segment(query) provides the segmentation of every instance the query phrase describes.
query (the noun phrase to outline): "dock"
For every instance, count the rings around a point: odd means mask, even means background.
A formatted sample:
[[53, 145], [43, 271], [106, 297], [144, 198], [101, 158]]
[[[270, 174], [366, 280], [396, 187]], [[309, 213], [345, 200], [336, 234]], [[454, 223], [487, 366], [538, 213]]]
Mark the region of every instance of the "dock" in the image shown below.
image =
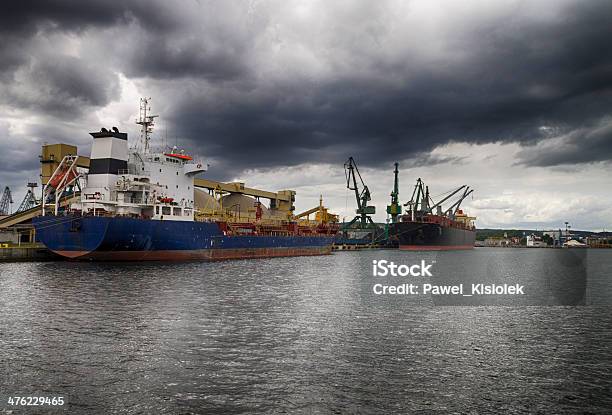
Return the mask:
[[39, 243], [23, 244], [18, 245], [7, 243], [0, 243], [0, 262], [10, 262], [33, 261], [48, 261], [61, 260], [62, 258], [49, 250], [43, 245]]

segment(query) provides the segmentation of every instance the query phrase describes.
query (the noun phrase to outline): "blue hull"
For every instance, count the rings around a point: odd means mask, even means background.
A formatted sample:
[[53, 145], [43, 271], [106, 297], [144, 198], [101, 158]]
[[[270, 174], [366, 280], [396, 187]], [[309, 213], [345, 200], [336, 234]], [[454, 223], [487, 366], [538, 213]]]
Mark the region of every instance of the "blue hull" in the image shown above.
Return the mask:
[[74, 216], [42, 216], [33, 219], [37, 239], [52, 251], [69, 258], [100, 260], [159, 260], [228, 259], [329, 254], [334, 239], [333, 235], [307, 236], [287, 236], [225, 235], [215, 222], [163, 221], [112, 217]]

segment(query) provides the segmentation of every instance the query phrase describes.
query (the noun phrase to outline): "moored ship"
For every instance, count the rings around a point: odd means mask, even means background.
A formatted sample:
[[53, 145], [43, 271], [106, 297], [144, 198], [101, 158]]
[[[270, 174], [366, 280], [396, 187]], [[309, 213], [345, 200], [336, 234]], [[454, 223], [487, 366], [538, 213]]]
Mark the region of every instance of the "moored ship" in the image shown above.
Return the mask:
[[[460, 186], [438, 202], [434, 202], [430, 195], [428, 186], [424, 185], [423, 181], [419, 178], [415, 187], [411, 200], [404, 205], [408, 207], [405, 214], [401, 216], [399, 221], [391, 225], [391, 233], [399, 242], [399, 248], [403, 250], [447, 250], [470, 249], [474, 247], [476, 230], [474, 225], [475, 217], [470, 217], [460, 209], [462, 201], [474, 191], [467, 186]], [[443, 209], [441, 205], [459, 193], [459, 198], [450, 207]]]
[[[241, 195], [242, 183], [236, 183], [235, 192], [223, 195], [221, 188], [212, 190], [213, 195], [199, 193], [195, 186], [195, 176], [206, 171], [203, 165], [175, 147], [166, 151], [150, 151], [149, 142], [155, 116], [149, 115], [148, 100], [141, 101], [141, 114], [137, 123], [142, 126], [141, 139], [137, 147], [129, 148], [126, 134], [115, 128], [92, 133], [93, 141], [88, 173], [84, 174], [77, 169], [77, 156], [65, 156], [43, 189], [43, 215], [32, 220], [38, 240], [54, 252], [72, 259], [107, 260], [207, 260], [329, 254], [338, 228], [336, 216], [328, 213], [320, 201], [316, 221], [298, 220], [292, 213], [295, 191], [281, 191], [284, 200], [272, 200], [269, 208], [257, 199]], [[195, 200], [203, 197], [214, 204], [213, 208], [199, 209]], [[61, 202], [67, 196], [79, 194], [78, 198], [64, 207]]]

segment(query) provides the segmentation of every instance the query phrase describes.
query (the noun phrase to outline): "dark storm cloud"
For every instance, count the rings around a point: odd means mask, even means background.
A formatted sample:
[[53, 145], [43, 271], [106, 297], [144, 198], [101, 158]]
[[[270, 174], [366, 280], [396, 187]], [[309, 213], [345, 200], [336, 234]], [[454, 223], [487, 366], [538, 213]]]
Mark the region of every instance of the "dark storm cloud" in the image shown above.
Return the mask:
[[26, 0], [14, 2], [5, 2], [0, 12], [0, 74], [6, 75], [6, 72], [11, 72], [21, 65], [27, 64], [31, 55], [32, 39], [37, 36], [43, 36], [56, 31], [64, 31], [75, 32], [93, 26], [114, 24], [129, 17], [125, 8], [114, 6], [111, 2], [95, 1], [88, 2], [67, 0], [65, 1]]
[[[336, 45], [340, 48], [355, 47], [342, 53], [356, 62], [332, 62], [353, 69], [333, 71], [322, 78], [311, 79], [292, 67], [281, 80], [259, 78], [253, 86], [253, 77], [221, 87], [205, 82], [193, 84], [187, 89], [177, 86], [178, 93], [160, 90], [172, 102], [170, 118], [176, 131], [213, 157], [230, 160], [242, 166], [291, 165], [307, 161], [340, 162], [350, 154], [358, 155], [364, 164], [376, 165], [421, 154], [450, 141], [465, 141], [473, 143], [514, 142], [530, 145], [549, 138], [542, 131], [542, 126], [554, 126], [562, 135], [574, 131], [573, 143], [589, 139], [587, 127], [610, 115], [612, 100], [612, 54], [607, 46], [612, 34], [612, 2], [575, 3], [562, 10], [557, 18], [543, 21], [505, 16], [490, 20], [480, 20], [445, 39], [448, 49], [457, 53], [461, 58], [442, 55], [432, 62], [399, 52], [390, 62], [380, 58], [380, 50], [366, 48], [369, 33], [360, 33], [359, 24], [354, 27], [356, 40]], [[611, 147], [600, 143], [593, 152], [576, 150], [557, 158], [530, 158], [529, 165], [546, 165], [571, 162], [581, 163], [612, 159]], [[330, 59], [324, 48], [314, 49], [315, 59]], [[391, 37], [383, 25], [376, 37]], [[365, 69], [356, 64], [366, 60]]]
[[[562, 3], [483, 3], [475, 7], [447, 4], [443, 13], [418, 10], [429, 2], [312, 3], [310, 10], [300, 11], [301, 5], [284, 2], [189, 2], [175, 3], [134, 1], [124, 2], [25, 2], [0, 17], [2, 38], [21, 39], [22, 49], [0, 46], [0, 70], [21, 82], [18, 88], [9, 88], [10, 104], [61, 117], [61, 113], [74, 114], [76, 108], [104, 106], [118, 96], [116, 71], [138, 81], [142, 92], [154, 97], [154, 104], [171, 131], [194, 149], [226, 166], [236, 165], [242, 168], [294, 165], [306, 162], [341, 163], [349, 154], [358, 157], [363, 164], [374, 166], [411, 158], [432, 163], [438, 160], [422, 156], [436, 147], [456, 140], [473, 143], [518, 142], [526, 146], [520, 162], [530, 165], [585, 163], [612, 159], [612, 153], [606, 133], [595, 133], [593, 129], [612, 114], [612, 54], [607, 46], [612, 35], [612, 3], [604, 1]], [[80, 59], [61, 56], [42, 60], [33, 45], [38, 38], [53, 33], [70, 33], [83, 41]], [[562, 150], [546, 154], [550, 139], [563, 143]], [[579, 143], [590, 142], [593, 150], [581, 151]], [[558, 134], [551, 137], [542, 126], [553, 128]], [[428, 18], [437, 19], [430, 25], [419, 24]]]
[[72, 117], [92, 107], [102, 107], [118, 97], [119, 93], [117, 72], [108, 65], [110, 50], [99, 50], [95, 59], [85, 59], [63, 54], [60, 45], [53, 43], [59, 41], [58, 34], [66, 34], [78, 37], [88, 30], [103, 30], [109, 27], [137, 22], [145, 27], [153, 27], [158, 31], [169, 30], [179, 23], [173, 19], [171, 9], [161, 5], [153, 9], [144, 1], [115, 2], [109, 1], [73, 1], [69, 0], [47, 1], [37, 1], [25, 0], [5, 5], [0, 14], [0, 103], [13, 109], [22, 108], [60, 117]]
[[0, 77], [6, 73], [17, 69], [20, 65], [24, 63], [25, 59], [22, 49], [22, 45], [19, 45], [15, 42], [10, 41], [5, 37], [0, 45]]
[[430, 166], [434, 166], [440, 164], [447, 164], [460, 165], [465, 164], [466, 160], [465, 156], [461, 157], [457, 156], [442, 156], [429, 153], [424, 153], [410, 159], [408, 163], [404, 163], [402, 167], [407, 168], [423, 167]]
[[581, 128], [570, 132], [562, 136], [550, 140], [544, 141], [532, 146], [526, 146], [518, 155], [518, 164], [522, 164], [530, 166], [545, 166], [568, 165], [600, 161], [603, 162], [610, 162], [610, 156], [612, 153], [612, 119], [608, 119], [597, 125]]
[[[183, 2], [171, 10], [172, 18], [168, 18], [164, 27], [159, 27], [140, 15], [126, 28], [119, 28], [113, 37], [118, 36], [127, 40], [119, 45], [116, 51], [116, 63], [119, 69], [130, 77], [139, 78], [146, 77], [155, 79], [170, 80], [189, 78], [218, 82], [228, 80], [242, 80], [250, 78], [255, 69], [251, 61], [255, 43], [259, 35], [266, 30], [266, 19], [258, 14], [252, 3], [237, 1], [220, 2], [216, 1]], [[158, 9], [159, 15], [155, 20], [164, 18], [164, 12]]]
[[4, 99], [8, 104], [16, 107], [32, 109], [47, 114], [55, 115], [59, 118], [66, 118], [71, 115], [78, 114], [89, 107], [102, 107], [119, 95], [119, 89], [117, 75], [91, 62], [86, 62], [70, 56], [57, 56], [48, 54], [32, 58], [27, 66], [22, 67], [17, 74], [18, 81], [6, 86]]
[[150, 2], [143, 0], [115, 1], [95, 0], [81, 1], [77, 0], [21, 0], [8, 3], [4, 5], [0, 14], [0, 34], [16, 34], [22, 36], [28, 36], [37, 31], [47, 29], [51, 30], [78, 31], [93, 27], [102, 27], [110, 25], [125, 24], [135, 19], [160, 30], [165, 29], [179, 23], [172, 20], [172, 7], [165, 7], [163, 2], [153, 6]]
[[160, 79], [174, 79], [184, 77], [195, 77], [208, 79], [212, 81], [221, 81], [225, 79], [233, 79], [243, 76], [248, 76], [248, 69], [242, 59], [242, 44], [235, 48], [225, 48], [210, 44], [202, 39], [168, 39], [165, 35], [159, 36], [152, 34], [142, 38], [140, 43], [132, 45], [122, 63], [122, 67], [127, 76], [134, 77], [141, 77], [145, 76]]

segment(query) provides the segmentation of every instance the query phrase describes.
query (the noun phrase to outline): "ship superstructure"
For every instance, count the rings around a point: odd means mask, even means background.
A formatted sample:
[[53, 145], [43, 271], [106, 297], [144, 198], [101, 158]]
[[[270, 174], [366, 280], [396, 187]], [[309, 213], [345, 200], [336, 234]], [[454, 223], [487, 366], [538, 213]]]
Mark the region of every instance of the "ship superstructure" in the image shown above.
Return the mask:
[[103, 127], [99, 132], [89, 133], [93, 138], [89, 171], [86, 178], [86, 185], [81, 192], [81, 201], [70, 206], [75, 211], [96, 215], [100, 214], [158, 220], [169, 219], [183, 221], [194, 221], [194, 176], [207, 170], [201, 164], [194, 162], [191, 156], [187, 155], [175, 147], [166, 152], [151, 152], [149, 142], [155, 116], [146, 115], [149, 103], [147, 99], [141, 99], [141, 117], [136, 122], [142, 126], [140, 145], [144, 152], [137, 146], [130, 149], [128, 145], [127, 133], [123, 133], [114, 127], [110, 130]]

